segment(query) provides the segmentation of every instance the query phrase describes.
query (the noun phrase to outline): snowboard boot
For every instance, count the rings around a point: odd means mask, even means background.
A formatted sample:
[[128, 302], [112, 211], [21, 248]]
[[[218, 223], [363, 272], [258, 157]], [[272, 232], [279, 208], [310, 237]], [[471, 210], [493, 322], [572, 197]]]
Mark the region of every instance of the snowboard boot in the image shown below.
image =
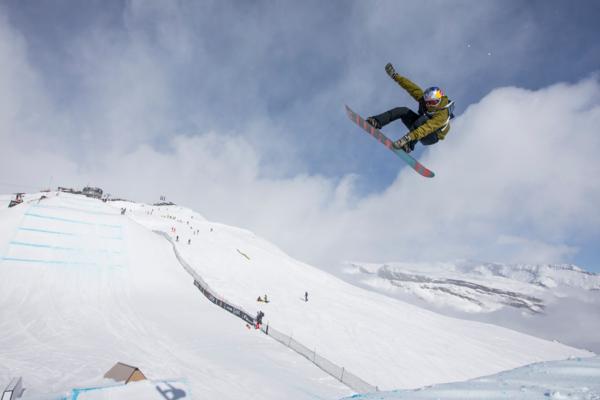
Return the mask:
[[378, 120], [373, 117], [368, 117], [366, 120], [366, 122], [370, 124], [372, 126], [377, 129], [379, 129], [382, 127]]
[[398, 141], [393, 142], [393, 147], [396, 149], [402, 150], [407, 154], [413, 151], [414, 147], [414, 142], [410, 142], [403, 145], [400, 144], [401, 140], [396, 140]]

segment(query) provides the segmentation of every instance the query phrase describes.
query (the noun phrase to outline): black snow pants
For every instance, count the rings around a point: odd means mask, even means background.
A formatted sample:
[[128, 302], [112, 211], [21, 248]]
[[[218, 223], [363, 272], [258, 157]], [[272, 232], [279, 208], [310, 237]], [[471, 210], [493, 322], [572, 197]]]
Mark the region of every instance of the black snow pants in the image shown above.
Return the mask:
[[[405, 126], [411, 131], [427, 122], [429, 118], [426, 114], [420, 115], [406, 107], [397, 107], [373, 117], [380, 123], [382, 127], [398, 119], [401, 119]], [[424, 145], [431, 145], [437, 143], [439, 140], [436, 130], [428, 135], [419, 140]], [[417, 141], [413, 141], [409, 143], [412, 150], [413, 149]]]

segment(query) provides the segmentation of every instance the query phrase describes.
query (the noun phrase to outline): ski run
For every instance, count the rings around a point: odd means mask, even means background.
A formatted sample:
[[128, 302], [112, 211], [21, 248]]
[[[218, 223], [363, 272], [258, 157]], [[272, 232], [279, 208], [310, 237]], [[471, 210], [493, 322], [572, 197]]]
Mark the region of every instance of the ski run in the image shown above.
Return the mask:
[[[448, 317], [351, 284], [288, 256], [276, 246], [246, 230], [209, 221], [199, 214], [180, 206], [154, 206], [123, 201], [107, 202], [66, 193], [25, 194], [23, 203], [7, 209], [10, 196], [0, 196], [0, 289], [1, 332], [0, 341], [0, 387], [16, 376], [23, 377], [24, 399], [99, 398], [169, 398], [164, 392], [197, 399], [331, 399], [350, 398], [541, 398], [571, 394], [577, 398], [599, 398], [600, 367], [593, 353], [490, 324]], [[265, 333], [265, 326], [287, 335], [319, 356], [380, 390], [372, 394], [359, 393]], [[194, 279], [177, 258], [170, 242], [156, 231], [169, 236], [182, 260], [221, 298], [254, 316], [260, 311], [264, 312], [262, 331], [210, 302], [194, 284]], [[138, 367], [148, 380], [124, 386], [103, 376], [117, 361]], [[522, 374], [547, 378], [521, 384]], [[575, 389], [547, 388], [568, 381], [575, 384]], [[503, 397], [503, 391], [525, 393], [522, 397]], [[430, 385], [437, 386], [416, 392], [405, 392]], [[565, 379], [548, 379], [557, 373]]]

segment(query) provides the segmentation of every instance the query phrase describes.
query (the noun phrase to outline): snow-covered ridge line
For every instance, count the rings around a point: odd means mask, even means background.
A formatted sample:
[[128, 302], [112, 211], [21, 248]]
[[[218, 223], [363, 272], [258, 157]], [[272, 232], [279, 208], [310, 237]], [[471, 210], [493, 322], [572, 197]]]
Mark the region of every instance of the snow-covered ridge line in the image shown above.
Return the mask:
[[[572, 346], [600, 352], [600, 341], [597, 334], [600, 323], [597, 310], [600, 305], [600, 275], [569, 264], [504, 264], [462, 260], [451, 262], [416, 263], [390, 262], [384, 264], [348, 262], [347, 279], [363, 287], [446, 315], [495, 324], [550, 340], [555, 340]], [[577, 326], [579, 329], [568, 329], [567, 326]]]
[[[293, 350], [327, 373], [353, 390], [362, 393], [374, 392], [379, 391], [377, 387], [368, 383], [361, 378], [332, 362], [291, 337], [267, 325], [261, 327], [261, 331], [276, 341]], [[206, 282], [202, 278], [185, 260], [180, 254], [173, 240], [167, 233], [155, 229], [154, 232], [168, 240], [172, 246], [174, 252], [178, 261], [183, 267], [194, 279], [194, 283], [205, 297], [207, 297], [211, 302], [243, 320], [248, 323], [255, 324], [255, 318], [241, 307], [233, 304], [214, 292]]]
[[[484, 305], [476, 299], [458, 291], [462, 289], [472, 290], [482, 295], [498, 296], [499, 300], [502, 304], [508, 305], [517, 308], [524, 308], [533, 313], [542, 313], [545, 307], [543, 300], [537, 297], [514, 291], [494, 287], [461, 279], [451, 278], [436, 278], [394, 270], [385, 265], [375, 273], [381, 278], [389, 280], [392, 285], [397, 286], [401, 286], [401, 282], [425, 283], [429, 284], [442, 285], [431, 289], [444, 292], [450, 295], [456, 296], [479, 305]], [[360, 271], [368, 274], [372, 273], [359, 266]]]

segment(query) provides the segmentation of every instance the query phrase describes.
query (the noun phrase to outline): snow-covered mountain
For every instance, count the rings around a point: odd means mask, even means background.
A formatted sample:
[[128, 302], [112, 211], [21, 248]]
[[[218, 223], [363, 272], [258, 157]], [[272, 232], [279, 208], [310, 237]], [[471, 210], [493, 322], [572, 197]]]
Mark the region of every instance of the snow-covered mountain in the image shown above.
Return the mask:
[[[247, 328], [244, 322], [209, 302], [195, 287], [190, 276], [174, 256], [170, 243], [152, 231], [162, 231], [172, 238], [181, 257], [222, 297], [254, 314], [261, 309], [265, 314], [264, 323], [289, 335], [309, 349], [382, 389], [411, 388], [478, 377], [540, 361], [591, 356], [589, 352], [493, 325], [447, 317], [351, 284], [288, 256], [277, 247], [249, 231], [213, 222], [186, 208], [174, 206], [151, 206], [126, 202], [106, 203], [76, 195], [50, 193], [27, 195], [24, 203], [12, 208], [0, 209], [0, 295], [0, 382], [7, 382], [13, 376], [23, 376], [29, 395], [66, 392], [75, 387], [107, 384], [102, 376], [117, 360], [138, 366], [150, 379], [183, 381], [196, 398], [242, 398], [273, 399], [340, 398], [353, 392], [305, 359], [259, 331]], [[270, 302], [257, 302], [257, 297], [267, 294]]]
[[533, 265], [486, 263], [467, 261], [459, 261], [452, 263], [390, 263], [384, 264], [362, 263], [348, 263], [345, 278], [358, 285], [444, 314], [502, 325], [538, 336], [558, 340], [572, 345], [600, 351], [600, 338], [597, 334], [600, 328], [600, 275], [591, 273], [572, 265]]
[[150, 398], [147, 391], [123, 394], [111, 392], [109, 396], [92, 397], [95, 392], [71, 393], [71, 389], [113, 385], [117, 383], [102, 377], [117, 361], [136, 366], [152, 381], [155, 397], [162, 398], [155, 389], [161, 380], [184, 385], [186, 398], [207, 399], [274, 399], [339, 398], [353, 392], [303, 358], [256, 330], [250, 330], [237, 318], [215, 306], [202, 296], [174, 256], [171, 245], [164, 239], [120, 213], [119, 209], [93, 199], [61, 193], [46, 193], [47, 199], [37, 202], [41, 194], [27, 195], [24, 203], [13, 208], [0, 208], [0, 355], [0, 389], [7, 385], [12, 377], [21, 376], [26, 389], [24, 399], [123, 398]]

